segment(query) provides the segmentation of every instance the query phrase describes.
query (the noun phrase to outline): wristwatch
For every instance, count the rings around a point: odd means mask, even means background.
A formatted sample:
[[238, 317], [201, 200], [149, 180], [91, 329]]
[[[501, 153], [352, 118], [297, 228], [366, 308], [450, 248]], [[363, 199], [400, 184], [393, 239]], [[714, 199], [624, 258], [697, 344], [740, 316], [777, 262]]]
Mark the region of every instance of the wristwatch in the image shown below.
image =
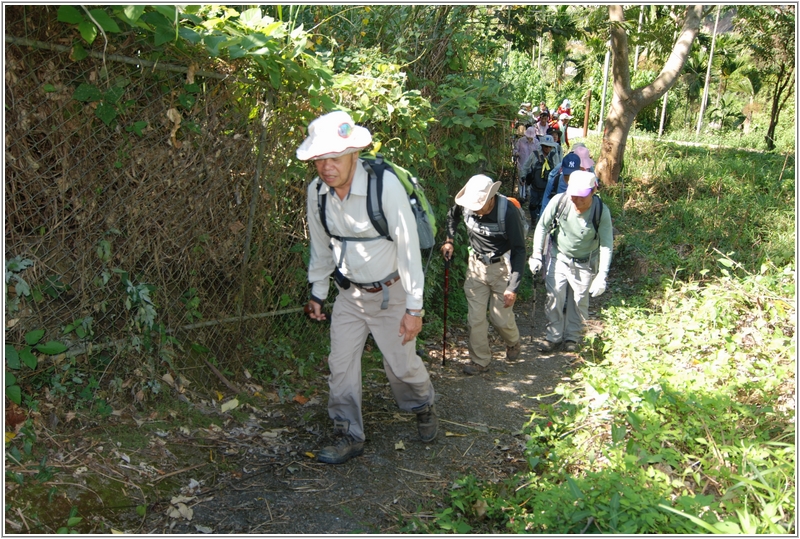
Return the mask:
[[406, 314], [410, 315], [411, 316], [423, 318], [425, 314], [425, 310], [421, 309], [417, 311], [413, 311], [408, 309], [406, 309]]

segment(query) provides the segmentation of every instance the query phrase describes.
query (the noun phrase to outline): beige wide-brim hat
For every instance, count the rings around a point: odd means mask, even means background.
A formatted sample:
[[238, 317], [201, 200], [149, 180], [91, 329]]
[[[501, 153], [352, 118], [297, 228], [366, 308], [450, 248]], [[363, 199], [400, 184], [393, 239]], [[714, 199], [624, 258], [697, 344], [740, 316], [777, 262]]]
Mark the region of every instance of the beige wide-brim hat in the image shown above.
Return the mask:
[[369, 130], [355, 124], [350, 115], [343, 111], [335, 111], [322, 116], [311, 122], [308, 127], [308, 136], [299, 147], [296, 152], [297, 158], [302, 161], [334, 158], [364, 149], [372, 143], [372, 138]]
[[455, 198], [455, 202], [465, 208], [472, 211], [480, 211], [490, 199], [496, 195], [501, 185], [500, 181], [495, 182], [487, 176], [480, 174], [471, 177], [467, 183], [458, 193]]

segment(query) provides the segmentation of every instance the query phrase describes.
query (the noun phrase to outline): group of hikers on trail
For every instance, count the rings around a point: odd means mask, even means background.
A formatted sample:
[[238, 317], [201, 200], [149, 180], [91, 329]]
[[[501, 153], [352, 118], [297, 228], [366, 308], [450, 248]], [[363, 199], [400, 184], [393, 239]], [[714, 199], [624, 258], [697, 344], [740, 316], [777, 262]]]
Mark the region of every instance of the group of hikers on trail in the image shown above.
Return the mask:
[[[408, 189], [402, 169], [360, 152], [373, 144], [369, 129], [356, 125], [348, 113], [336, 110], [310, 122], [307, 136], [295, 153], [300, 161], [314, 161], [317, 175], [307, 187], [307, 218], [310, 241], [308, 279], [312, 289], [306, 311], [312, 320], [327, 320], [324, 310], [332, 278], [338, 290], [330, 314], [329, 394], [328, 411], [333, 423], [333, 443], [316, 452], [318, 461], [337, 465], [363, 453], [366, 438], [362, 413], [361, 356], [370, 333], [383, 356], [383, 366], [399, 409], [416, 414], [419, 438], [426, 443], [436, 439], [438, 428], [434, 389], [427, 369], [416, 350], [416, 338], [422, 327], [424, 277], [421, 248], [433, 247], [432, 234], [417, 202], [422, 194]], [[551, 202], [536, 208], [529, 206], [534, 233], [528, 265], [534, 276], [543, 270], [547, 296], [545, 308], [548, 330], [539, 351], [550, 354], [562, 347], [571, 353], [579, 350], [584, 320], [588, 318], [589, 297], [604, 293], [612, 251], [611, 213], [596, 194], [598, 183], [588, 151], [578, 154], [577, 149], [558, 160], [547, 160]], [[439, 249], [447, 262], [453, 257], [457, 225], [463, 221], [467, 230], [469, 259], [463, 289], [467, 299], [469, 328], [468, 362], [461, 368], [467, 376], [487, 372], [493, 356], [488, 334], [490, 322], [506, 344], [506, 361], [518, 360], [522, 346], [513, 309], [526, 264], [526, 216], [510, 199], [499, 193], [501, 183], [484, 174], [475, 174], [458, 193], [447, 215], [446, 237]], [[536, 134], [540, 156], [544, 147], [555, 149], [553, 133]], [[547, 185], [534, 198], [541, 205]], [[534, 147], [519, 172], [537, 151]]]
[[[557, 175], [556, 170], [565, 155], [564, 149], [569, 150], [571, 146], [568, 139], [568, 125], [573, 116], [570, 101], [566, 98], [552, 116], [544, 101], [538, 107], [531, 109], [531, 103], [522, 103], [518, 114], [519, 118], [516, 123], [519, 136], [513, 144], [512, 159], [516, 166], [518, 177], [519, 194], [522, 201], [528, 203], [532, 224], [536, 223], [539, 215], [546, 205], [544, 194], [551, 176]], [[576, 147], [586, 147], [579, 143]], [[539, 113], [534, 118], [534, 111]]]

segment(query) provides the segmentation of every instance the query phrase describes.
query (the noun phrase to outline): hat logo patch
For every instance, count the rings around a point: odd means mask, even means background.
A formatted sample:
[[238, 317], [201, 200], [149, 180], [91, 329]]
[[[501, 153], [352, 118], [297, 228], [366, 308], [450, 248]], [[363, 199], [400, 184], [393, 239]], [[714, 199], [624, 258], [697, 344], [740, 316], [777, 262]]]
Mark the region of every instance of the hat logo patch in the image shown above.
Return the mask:
[[342, 138], [347, 138], [351, 135], [353, 131], [353, 126], [348, 123], [344, 123], [339, 126], [337, 131], [338, 135]]

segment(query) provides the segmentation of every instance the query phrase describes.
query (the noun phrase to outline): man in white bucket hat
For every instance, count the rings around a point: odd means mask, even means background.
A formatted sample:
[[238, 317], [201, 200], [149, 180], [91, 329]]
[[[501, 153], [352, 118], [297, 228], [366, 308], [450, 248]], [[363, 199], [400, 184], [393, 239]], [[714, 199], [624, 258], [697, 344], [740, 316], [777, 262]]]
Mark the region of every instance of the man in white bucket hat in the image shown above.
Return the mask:
[[529, 267], [534, 275], [542, 269], [545, 238], [549, 233], [551, 240], [551, 256], [548, 262], [545, 279], [547, 294], [545, 313], [547, 318], [546, 341], [540, 348], [541, 352], [552, 353], [563, 345], [566, 352], [578, 352], [582, 339], [583, 322], [588, 318], [589, 298], [604, 294], [613, 248], [613, 231], [610, 210], [595, 194], [598, 183], [597, 177], [591, 172], [576, 169], [570, 176], [566, 192], [555, 196], [544, 209], [534, 234], [532, 254], [529, 260]]
[[[301, 161], [313, 160], [318, 174], [307, 189], [307, 217], [310, 239], [309, 281], [312, 285], [310, 301], [306, 309], [312, 319], [321, 321], [327, 318], [322, 309], [333, 274], [338, 291], [331, 315], [331, 352], [327, 360], [330, 370], [328, 412], [334, 423], [335, 442], [317, 453], [318, 461], [338, 464], [362, 454], [365, 437], [362, 413], [361, 358], [367, 336], [371, 333], [383, 356], [383, 365], [396, 401], [401, 409], [416, 414], [420, 438], [427, 443], [436, 438], [438, 423], [433, 407], [435, 394], [427, 369], [416, 353], [416, 338], [422, 327], [424, 277], [415, 219], [403, 185], [389, 169], [384, 171], [382, 203], [391, 239], [380, 237], [371, 223], [367, 209], [368, 173], [357, 153], [372, 143], [371, 133], [365, 128], [356, 125], [348, 113], [338, 111], [321, 116], [308, 126], [308, 135], [296, 152]], [[329, 236], [320, 219], [320, 197], [325, 199], [325, 214]]]
[[[455, 204], [447, 215], [447, 238], [442, 248], [442, 255], [449, 260], [454, 252], [454, 241], [457, 223], [463, 218], [467, 228], [469, 243], [469, 258], [467, 274], [463, 287], [468, 302], [468, 320], [470, 328], [469, 349], [470, 362], [463, 367], [463, 373], [470, 375], [486, 372], [492, 359], [492, 352], [488, 337], [488, 326], [490, 321], [506, 343], [506, 359], [512, 361], [518, 358], [521, 350], [520, 336], [516, 323], [513, 309], [525, 264], [525, 245], [522, 215], [516, 207], [498, 192], [501, 182], [495, 182], [487, 176], [480, 174], [472, 177], [455, 197]], [[489, 321], [487, 317], [487, 306], [489, 311]]]

